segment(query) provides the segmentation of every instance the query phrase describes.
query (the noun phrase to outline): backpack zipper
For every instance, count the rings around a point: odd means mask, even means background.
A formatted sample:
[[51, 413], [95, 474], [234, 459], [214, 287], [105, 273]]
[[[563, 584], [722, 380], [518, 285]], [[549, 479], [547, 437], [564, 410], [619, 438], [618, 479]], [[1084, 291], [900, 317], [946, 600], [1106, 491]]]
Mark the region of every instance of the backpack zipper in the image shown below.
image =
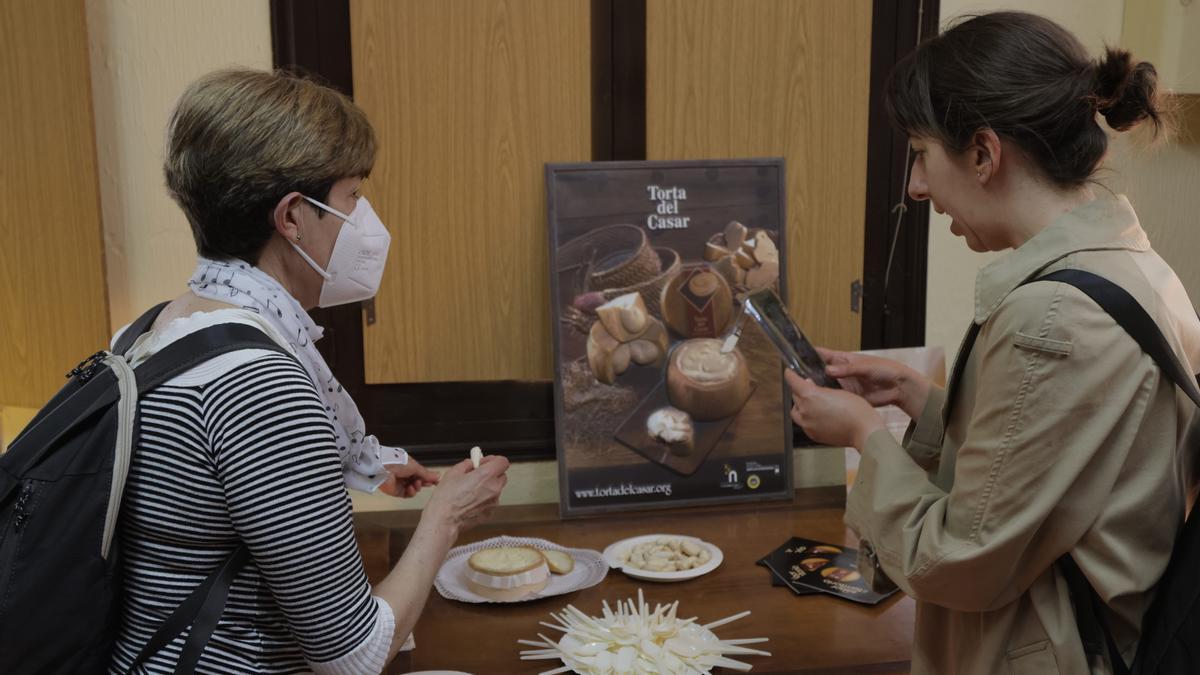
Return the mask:
[[81, 362], [73, 369], [66, 374], [66, 379], [76, 378], [81, 383], [86, 383], [97, 371], [101, 366], [107, 354], [105, 351], [99, 351]]
[[19, 532], [31, 515], [32, 509], [30, 502], [32, 501], [33, 491], [32, 483], [26, 483], [22, 488], [18, 496], [14, 507], [13, 516], [13, 532]]
[[[23, 484], [17, 496], [9, 523], [0, 542], [0, 589], [6, 588], [15, 564], [15, 557], [19, 547], [21, 531], [32, 514], [34, 491], [32, 480]], [[4, 611], [3, 602], [5, 594], [0, 594], [0, 613]]]

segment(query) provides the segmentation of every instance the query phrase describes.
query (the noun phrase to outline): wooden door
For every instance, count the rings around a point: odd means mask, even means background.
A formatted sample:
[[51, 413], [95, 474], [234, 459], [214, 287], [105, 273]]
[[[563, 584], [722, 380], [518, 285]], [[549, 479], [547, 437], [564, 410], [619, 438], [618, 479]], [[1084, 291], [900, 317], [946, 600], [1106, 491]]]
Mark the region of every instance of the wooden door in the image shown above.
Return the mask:
[[387, 271], [375, 303], [376, 323], [363, 329], [366, 383], [380, 383], [552, 379], [544, 162], [589, 161], [591, 152], [590, 0], [352, 0], [351, 23], [355, 99], [374, 123], [382, 148], [366, 191], [393, 236]]
[[[64, 383], [63, 374], [88, 355], [107, 345], [108, 320], [84, 4], [76, 0], [45, 0], [41, 2], [0, 2], [0, 77], [5, 93], [0, 98], [0, 127], [4, 135], [0, 160], [0, 311], [0, 407], [39, 407]], [[10, 441], [16, 429], [5, 428], [4, 434]], [[19, 416], [4, 415], [10, 422]]]
[[859, 348], [862, 316], [851, 309], [851, 284], [862, 278], [872, 4], [871, 0], [647, 0], [646, 142], [648, 159], [703, 159], [783, 156], [786, 160], [788, 233], [787, 240], [789, 306], [798, 322], [815, 342], [843, 349]]

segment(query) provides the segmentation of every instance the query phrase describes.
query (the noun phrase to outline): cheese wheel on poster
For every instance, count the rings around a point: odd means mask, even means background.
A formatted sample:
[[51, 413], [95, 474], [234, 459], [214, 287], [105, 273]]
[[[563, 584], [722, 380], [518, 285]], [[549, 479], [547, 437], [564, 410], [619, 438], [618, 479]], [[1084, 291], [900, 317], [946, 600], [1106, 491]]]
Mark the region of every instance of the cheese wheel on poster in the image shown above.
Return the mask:
[[741, 408], [750, 392], [749, 372], [745, 359], [737, 348], [728, 353], [721, 352], [722, 340], [713, 338], [698, 338], [681, 342], [672, 352], [668, 363], [667, 378], [668, 399], [673, 406], [688, 413], [697, 421], [712, 421], [733, 415]]

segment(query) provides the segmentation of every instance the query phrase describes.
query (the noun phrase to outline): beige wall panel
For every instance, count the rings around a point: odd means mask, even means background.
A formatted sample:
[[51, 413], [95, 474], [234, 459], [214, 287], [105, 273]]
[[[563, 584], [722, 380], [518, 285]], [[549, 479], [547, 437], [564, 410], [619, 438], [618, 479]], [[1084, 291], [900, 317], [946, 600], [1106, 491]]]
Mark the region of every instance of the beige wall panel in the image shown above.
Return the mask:
[[0, 404], [35, 407], [44, 403], [63, 383], [63, 373], [104, 344], [108, 325], [95, 154], [84, 7], [71, 0], [0, 2], [0, 80], [6, 93], [0, 98], [0, 128], [5, 136], [0, 151], [0, 202], [4, 210], [0, 232], [0, 388]]
[[0, 405], [0, 453], [5, 452], [8, 446], [28, 424], [39, 410], [34, 408], [14, 407]]
[[1197, 225], [1197, 215], [1200, 211], [1200, 125], [1200, 95], [1181, 96], [1175, 136], [1168, 143], [1154, 142], [1149, 127], [1143, 127], [1131, 133], [1117, 134], [1112, 142], [1108, 170], [1100, 174], [1101, 182], [1115, 191], [1127, 195], [1155, 250], [1171, 265], [1186, 287], [1193, 305], [1200, 306], [1200, 265], [1196, 265], [1196, 257], [1200, 250], [1200, 229]]
[[162, 170], [166, 127], [171, 110], [187, 85], [204, 73], [235, 65], [264, 69], [272, 68], [270, 16], [268, 0], [86, 0], [97, 150], [103, 219], [111, 330], [131, 322], [146, 308], [182, 293], [195, 265], [196, 251], [186, 217], [166, 192]]
[[860, 345], [861, 316], [850, 311], [850, 284], [862, 276], [868, 123], [871, 16], [871, 0], [649, 0], [647, 7], [647, 158], [664, 160], [782, 156], [786, 158], [788, 235], [787, 240], [789, 305], [798, 322], [814, 341], [849, 350]]
[[393, 236], [387, 271], [376, 301], [378, 322], [365, 328], [366, 379], [370, 383], [551, 378], [551, 343], [543, 164], [590, 159], [590, 2], [586, 0], [411, 0], [352, 0], [351, 9], [355, 97], [377, 128], [382, 147], [367, 192]]

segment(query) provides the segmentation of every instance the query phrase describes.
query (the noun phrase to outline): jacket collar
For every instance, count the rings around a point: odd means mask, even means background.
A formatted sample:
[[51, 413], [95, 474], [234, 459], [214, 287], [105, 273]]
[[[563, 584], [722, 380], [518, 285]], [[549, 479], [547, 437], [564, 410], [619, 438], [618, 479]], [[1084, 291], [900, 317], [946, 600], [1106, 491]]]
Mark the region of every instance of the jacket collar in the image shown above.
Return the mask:
[[1027, 280], [1054, 262], [1074, 252], [1089, 250], [1120, 250], [1149, 251], [1150, 243], [1126, 197], [1122, 195], [1115, 196], [1101, 192], [1094, 200], [1063, 215], [1021, 246], [982, 268], [977, 275], [975, 299], [975, 323], [983, 324], [1010, 293]]

